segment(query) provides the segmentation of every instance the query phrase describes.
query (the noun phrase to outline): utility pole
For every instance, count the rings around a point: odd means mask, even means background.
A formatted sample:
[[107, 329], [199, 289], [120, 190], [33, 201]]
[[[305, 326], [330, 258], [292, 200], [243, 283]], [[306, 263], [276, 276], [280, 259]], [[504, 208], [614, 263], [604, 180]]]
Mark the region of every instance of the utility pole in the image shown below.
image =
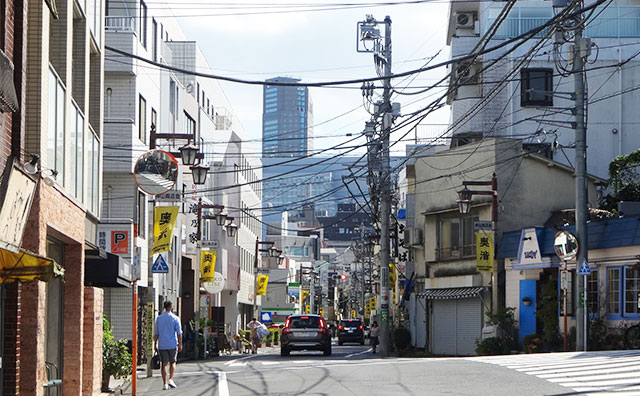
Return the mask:
[[381, 355], [385, 357], [389, 356], [391, 348], [389, 305], [389, 273], [390, 251], [390, 223], [391, 207], [389, 144], [392, 120], [391, 97], [391, 62], [392, 58], [391, 37], [391, 18], [387, 15], [384, 21], [385, 27], [383, 55], [384, 59], [384, 82], [382, 118], [383, 123], [381, 140], [382, 146], [381, 158], [382, 162], [381, 208], [380, 212], [381, 222], [381, 259], [380, 263], [381, 285], [381, 310], [380, 314], [381, 328]]
[[[583, 15], [581, 14], [576, 17], [578, 24], [575, 33], [573, 49], [574, 53], [573, 68], [575, 88], [576, 122], [575, 147], [576, 217], [576, 231], [579, 249], [576, 260], [577, 269], [588, 259], [588, 240], [587, 229], [588, 199], [586, 166], [587, 160], [585, 109], [586, 98], [585, 85], [586, 74], [584, 64], [586, 59], [589, 55], [591, 41], [583, 37]], [[576, 311], [576, 350], [587, 350], [586, 313], [587, 297], [585, 292], [584, 299], [584, 306], [578, 305]], [[585, 289], [585, 277], [577, 275], [577, 295]], [[579, 2], [576, 8], [581, 9], [584, 2]]]

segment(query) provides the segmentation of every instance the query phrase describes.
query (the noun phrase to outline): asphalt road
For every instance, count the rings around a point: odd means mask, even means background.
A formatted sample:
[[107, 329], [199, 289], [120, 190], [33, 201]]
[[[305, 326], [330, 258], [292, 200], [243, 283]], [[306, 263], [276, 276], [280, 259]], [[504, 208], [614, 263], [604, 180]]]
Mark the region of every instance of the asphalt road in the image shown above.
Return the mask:
[[382, 358], [371, 353], [368, 346], [333, 345], [333, 356], [325, 357], [319, 352], [294, 352], [288, 357], [280, 357], [278, 348], [263, 348], [258, 355], [240, 355], [222, 356], [208, 361], [184, 363], [179, 364], [175, 380], [178, 388], [163, 392], [159, 370], [154, 371], [154, 378], [139, 379], [137, 395], [178, 394], [194, 396], [261, 395], [278, 396], [301, 395], [453, 395], [488, 395], [503, 396], [553, 395], [560, 396], [580, 394], [564, 386], [479, 358]]

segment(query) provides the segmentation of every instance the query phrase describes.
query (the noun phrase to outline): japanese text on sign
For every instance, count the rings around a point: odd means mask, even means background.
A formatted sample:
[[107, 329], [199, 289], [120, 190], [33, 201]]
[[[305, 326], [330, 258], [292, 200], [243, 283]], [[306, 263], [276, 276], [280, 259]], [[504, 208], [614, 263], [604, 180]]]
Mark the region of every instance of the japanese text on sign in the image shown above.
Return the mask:
[[214, 277], [216, 258], [217, 251], [212, 250], [210, 251], [201, 251], [200, 258], [201, 258], [200, 265], [201, 275], [200, 279], [201, 283], [214, 282]]
[[493, 233], [487, 232], [476, 232], [476, 267], [478, 272], [492, 272], [493, 270], [494, 244], [493, 243]]

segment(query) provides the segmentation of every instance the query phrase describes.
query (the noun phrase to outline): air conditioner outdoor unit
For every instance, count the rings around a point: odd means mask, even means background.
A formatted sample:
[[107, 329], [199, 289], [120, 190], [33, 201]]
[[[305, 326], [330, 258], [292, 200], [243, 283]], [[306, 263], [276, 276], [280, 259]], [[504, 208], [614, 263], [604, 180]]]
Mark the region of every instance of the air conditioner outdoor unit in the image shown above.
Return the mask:
[[403, 241], [402, 246], [406, 248], [410, 248], [411, 244], [411, 240], [412, 230], [407, 228], [407, 229], [404, 230], [403, 235]]
[[459, 29], [474, 29], [475, 23], [475, 21], [474, 14], [470, 12], [463, 12], [461, 13], [456, 13], [455, 17], [456, 19], [456, 28]]
[[477, 82], [478, 72], [477, 65], [474, 63], [464, 62], [460, 62], [462, 63], [457, 64], [455, 68], [455, 77], [459, 84], [464, 84], [473, 83]]
[[421, 246], [423, 243], [423, 230], [419, 228], [415, 228], [411, 230], [411, 237], [410, 241], [412, 246]]

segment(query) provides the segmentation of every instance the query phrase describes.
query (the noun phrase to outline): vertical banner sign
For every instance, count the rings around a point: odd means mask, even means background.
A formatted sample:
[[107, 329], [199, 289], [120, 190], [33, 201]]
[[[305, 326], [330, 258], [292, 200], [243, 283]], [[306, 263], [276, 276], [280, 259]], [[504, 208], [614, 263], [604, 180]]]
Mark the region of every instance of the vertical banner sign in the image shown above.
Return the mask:
[[376, 309], [376, 298], [374, 297], [370, 297], [369, 304], [370, 309], [371, 311], [375, 311]]
[[258, 275], [257, 278], [257, 295], [264, 296], [266, 295], [266, 293], [268, 282], [269, 276], [267, 275]]
[[300, 301], [301, 305], [305, 301], [307, 296], [309, 295], [310, 291], [308, 290], [301, 290], [301, 296]]
[[319, 314], [320, 316], [324, 316], [324, 311], [322, 307], [320, 307], [319, 310]]
[[149, 357], [153, 355], [154, 335], [153, 327], [154, 323], [154, 303], [149, 301], [146, 305], [146, 310], [145, 321], [146, 331], [145, 335], [146, 339], [146, 355]]
[[202, 283], [214, 282], [214, 275], [217, 252], [218, 251], [212, 250], [210, 251], [201, 251], [200, 258], [200, 270], [201, 274], [200, 281]]
[[174, 227], [177, 219], [179, 207], [175, 206], [156, 206], [154, 209], [154, 239], [151, 254], [156, 254], [170, 250], [173, 232]]
[[482, 232], [476, 232], [476, 266], [478, 272], [493, 272], [494, 248], [493, 237], [493, 233], [481, 231]]
[[310, 314], [310, 305], [305, 305], [305, 312], [306, 314]]

